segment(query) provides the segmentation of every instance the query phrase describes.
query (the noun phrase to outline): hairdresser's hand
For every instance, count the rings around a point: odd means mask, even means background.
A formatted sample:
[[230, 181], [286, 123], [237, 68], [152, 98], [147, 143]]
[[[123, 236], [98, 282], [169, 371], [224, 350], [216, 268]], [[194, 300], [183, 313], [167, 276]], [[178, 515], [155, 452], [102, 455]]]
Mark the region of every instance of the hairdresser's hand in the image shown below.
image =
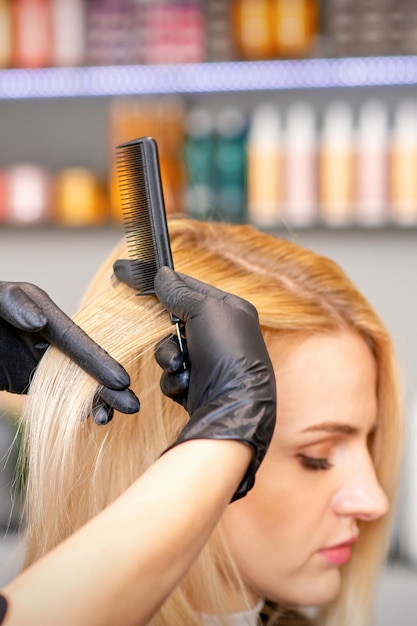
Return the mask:
[[56, 305], [42, 289], [30, 283], [0, 282], [0, 390], [23, 394], [27, 391], [33, 372], [49, 345], [53, 344], [104, 386], [93, 407], [93, 420], [100, 424], [107, 423], [112, 417], [114, 409], [127, 413], [136, 413], [140, 407], [138, 399], [128, 387], [130, 383], [129, 374], [108, 353], [99, 346]]
[[176, 351], [174, 340], [158, 347], [156, 353], [157, 359], [165, 370], [164, 380], [170, 397], [177, 396], [190, 415], [190, 419], [174, 445], [192, 439], [206, 438], [239, 440], [252, 446], [254, 451], [253, 461], [234, 499], [243, 496], [253, 486], [255, 474], [268, 448], [274, 429], [276, 417], [276, 393], [274, 371], [261, 332], [256, 309], [247, 301], [167, 268], [162, 268], [156, 276], [155, 287], [158, 298], [165, 307], [184, 322], [190, 372], [189, 388], [181, 394], [180, 387], [176, 390], [172, 378], [167, 370], [167, 363], [181, 365], [181, 359]]

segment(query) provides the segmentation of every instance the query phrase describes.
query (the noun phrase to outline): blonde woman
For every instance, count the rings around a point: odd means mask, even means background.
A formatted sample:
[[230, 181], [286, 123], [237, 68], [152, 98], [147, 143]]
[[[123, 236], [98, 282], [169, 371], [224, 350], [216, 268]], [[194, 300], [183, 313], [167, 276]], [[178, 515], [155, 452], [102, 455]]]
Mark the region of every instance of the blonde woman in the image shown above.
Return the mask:
[[[205, 302], [207, 294], [195, 279], [250, 302], [257, 309], [263, 336], [274, 368], [278, 397], [275, 432], [249, 493], [227, 505], [227, 488], [223, 492], [223, 505], [216, 505], [218, 517], [226, 508], [214, 531], [203, 530], [177, 566], [188, 571], [160, 608], [144, 611], [143, 581], [135, 579], [127, 613], [118, 613], [111, 583], [107, 592], [116, 607], [96, 622], [94, 617], [81, 623], [150, 624], [154, 626], [232, 624], [319, 624], [323, 626], [369, 626], [372, 610], [372, 587], [387, 549], [401, 450], [401, 415], [394, 355], [390, 337], [375, 312], [336, 264], [306, 249], [258, 232], [253, 227], [201, 223], [178, 219], [169, 223], [175, 268], [187, 276], [163, 275], [160, 301], [176, 315], [183, 315], [181, 294], [193, 292], [196, 300]], [[133, 390], [141, 396], [141, 413], [135, 417], [122, 419], [117, 413], [109, 425], [99, 428], [87, 418], [99, 386], [70, 360], [51, 348], [42, 360], [33, 383], [25, 420], [28, 467], [27, 514], [27, 564], [34, 563], [96, 516], [111, 510], [121, 494], [165, 458], [170, 465], [170, 489], [195, 478], [200, 468], [198, 458], [185, 458], [185, 449], [197, 451], [199, 445], [236, 445], [224, 455], [225, 475], [232, 476], [227, 457], [240, 469], [229, 481], [229, 500], [253, 456], [244, 456], [250, 447], [234, 441], [199, 439], [205, 428], [195, 430], [192, 422], [202, 397], [210, 393], [212, 378], [197, 403], [193, 394], [195, 377], [205, 369], [204, 358], [193, 370], [193, 359], [198, 357], [199, 341], [194, 341], [194, 317], [186, 320], [185, 335], [191, 343], [189, 391], [181, 389], [181, 358], [163, 378], [162, 390], [179, 401], [175, 404], [160, 392], [160, 372], [154, 358], [154, 345], [171, 331], [169, 317], [155, 296], [140, 297], [127, 285], [112, 278], [113, 263], [127, 254], [123, 243], [114, 250], [93, 281], [75, 321], [128, 370]], [[157, 562], [175, 560], [175, 507], [162, 510], [168, 530], [173, 522], [172, 544], [165, 544], [148, 575], [152, 581]], [[201, 499], [188, 526], [190, 537], [208, 513], [204, 488], [212, 498], [207, 472], [201, 486]], [[228, 343], [220, 324], [209, 324], [210, 338], [218, 327], [218, 341]], [[141, 518], [157, 510], [157, 503], [150, 498]], [[99, 585], [112, 581], [113, 571], [103, 572]], [[132, 545], [132, 561], [141, 562], [142, 553]], [[211, 464], [214, 484], [218, 480], [219, 464]], [[71, 572], [82, 571], [81, 556], [72, 565]], [[119, 263], [115, 270], [126, 280], [125, 265]], [[117, 517], [120, 526], [114, 532], [124, 533], [127, 523]], [[306, 607], [316, 607], [315, 617], [307, 617]], [[117, 597], [122, 599], [128, 585], [117, 590]], [[54, 597], [54, 581], [50, 580], [50, 595]]]

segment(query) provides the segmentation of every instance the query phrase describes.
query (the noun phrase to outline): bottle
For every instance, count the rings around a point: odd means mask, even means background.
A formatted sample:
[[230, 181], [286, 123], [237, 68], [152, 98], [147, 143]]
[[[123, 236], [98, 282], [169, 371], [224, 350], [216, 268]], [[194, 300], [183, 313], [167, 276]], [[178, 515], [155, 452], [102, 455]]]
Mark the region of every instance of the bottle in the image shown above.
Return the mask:
[[325, 224], [333, 226], [342, 226], [348, 224], [352, 221], [354, 189], [354, 149], [353, 144], [354, 138], [353, 115], [352, 109], [347, 102], [338, 100], [329, 104], [324, 115], [321, 139], [319, 173], [319, 188], [320, 216]]
[[89, 0], [86, 4], [86, 40], [85, 44], [86, 54], [86, 61], [88, 65], [103, 65], [128, 64], [132, 57], [132, 45], [133, 33], [132, 26], [135, 16], [134, 4], [132, 0], [125, 0], [121, 2], [117, 0]]
[[211, 0], [204, 3], [206, 30], [206, 34], [205, 39], [207, 60], [212, 62], [229, 61], [233, 60], [235, 56], [235, 52], [232, 34], [232, 4], [233, 0]]
[[103, 190], [97, 177], [93, 172], [86, 168], [82, 167], [68, 167], [57, 174], [55, 181], [55, 216], [57, 223], [64, 226], [77, 227], [97, 225], [103, 222], [106, 217], [106, 213]]
[[257, 60], [274, 58], [275, 50], [273, 19], [273, 9], [272, 0], [234, 0], [233, 9], [233, 31], [236, 50], [238, 56], [244, 59], [251, 60]]
[[43, 167], [32, 164], [24, 164], [22, 163], [9, 168], [7, 176], [6, 210], [7, 222], [19, 224], [31, 224], [50, 221], [51, 216], [51, 183], [49, 174]]
[[278, 226], [280, 221], [283, 203], [283, 158], [281, 114], [277, 106], [268, 102], [257, 106], [252, 114], [249, 129], [247, 147], [247, 192], [248, 218], [250, 222], [261, 228], [272, 229]]
[[247, 125], [246, 118], [241, 110], [236, 107], [227, 107], [218, 114], [215, 124], [216, 128], [215, 163], [216, 193], [217, 212], [220, 219], [227, 222], [236, 223], [246, 222], [246, 135]]
[[0, 224], [6, 222], [7, 220], [7, 173], [5, 169], [1, 167], [0, 172]]
[[85, 28], [85, 9], [83, 0], [52, 0], [53, 40], [53, 65], [58, 66], [75, 66], [83, 64], [85, 56], [85, 39], [86, 35]]
[[154, 99], [146, 97], [141, 98], [131, 97], [117, 97], [112, 100], [109, 109], [108, 140], [109, 185], [110, 207], [111, 217], [117, 222], [123, 222], [123, 213], [115, 160], [116, 155], [115, 147], [123, 143], [144, 136], [151, 136], [158, 140], [160, 130], [158, 108]]
[[275, 53], [277, 57], [302, 57], [307, 56], [312, 53], [318, 31], [318, 0], [273, 0], [273, 8], [274, 8], [272, 20], [274, 25]]
[[203, 107], [194, 107], [186, 114], [185, 129], [184, 157], [186, 172], [186, 182], [185, 207], [187, 214], [194, 218], [206, 220], [214, 217], [215, 201], [215, 183], [214, 160], [215, 143], [214, 124], [214, 118], [210, 111]]
[[[205, 15], [199, 0], [172, 0], [168, 2], [164, 0], [148, 0], [146, 6], [142, 6], [142, 13], [145, 27], [142, 31], [145, 41], [142, 51], [144, 63], [151, 64], [190, 63], [197, 63], [206, 60], [205, 29]], [[136, 23], [140, 29], [141, 25], [136, 19]]]
[[12, 35], [11, 12], [11, 5], [10, 0], [0, 0], [0, 68], [5, 68], [9, 67], [11, 63], [12, 47]]
[[417, 105], [412, 99], [400, 102], [395, 111], [391, 147], [391, 196], [390, 200], [391, 210], [391, 218], [399, 225], [408, 225], [417, 223]]
[[315, 114], [312, 106], [305, 102], [296, 102], [289, 108], [286, 119], [286, 124], [284, 136], [285, 155], [284, 164], [284, 201], [285, 217], [290, 225], [306, 227], [313, 225], [317, 217], [318, 208], [317, 185], [317, 139]]
[[322, 28], [326, 45], [326, 51], [328, 56], [335, 56], [340, 57], [358, 54], [357, 50], [362, 48], [361, 36], [358, 32], [358, 25], [360, 21], [362, 13], [360, 4], [355, 0], [326, 1], [323, 13]]
[[355, 220], [362, 225], [379, 226], [386, 222], [388, 209], [388, 111], [382, 101], [373, 99], [365, 102], [360, 108], [358, 122], [357, 143]]
[[178, 96], [170, 95], [158, 99], [157, 111], [159, 120], [159, 129], [157, 139], [160, 162], [161, 178], [163, 186], [166, 212], [171, 215], [179, 213], [182, 209], [185, 172], [183, 158], [185, 113], [183, 100]]
[[14, 0], [11, 4], [12, 10], [13, 39], [12, 56], [12, 63], [14, 67], [25, 68], [35, 68], [48, 66], [52, 64], [53, 33], [51, 5], [48, 0]]

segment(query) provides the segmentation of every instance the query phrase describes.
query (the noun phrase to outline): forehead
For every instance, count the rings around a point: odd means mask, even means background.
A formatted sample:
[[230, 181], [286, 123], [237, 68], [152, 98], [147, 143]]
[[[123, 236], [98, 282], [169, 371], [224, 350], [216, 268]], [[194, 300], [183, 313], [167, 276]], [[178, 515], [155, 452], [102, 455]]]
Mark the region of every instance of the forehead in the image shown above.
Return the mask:
[[339, 420], [357, 426], [366, 421], [374, 420], [376, 416], [376, 393], [377, 369], [375, 360], [369, 348], [360, 335], [351, 331], [340, 331], [327, 334], [317, 334], [302, 339], [296, 343], [287, 343], [282, 339], [273, 340], [268, 348], [273, 362], [277, 382], [278, 404], [278, 418], [282, 427], [287, 421], [291, 427], [304, 428], [319, 422]]

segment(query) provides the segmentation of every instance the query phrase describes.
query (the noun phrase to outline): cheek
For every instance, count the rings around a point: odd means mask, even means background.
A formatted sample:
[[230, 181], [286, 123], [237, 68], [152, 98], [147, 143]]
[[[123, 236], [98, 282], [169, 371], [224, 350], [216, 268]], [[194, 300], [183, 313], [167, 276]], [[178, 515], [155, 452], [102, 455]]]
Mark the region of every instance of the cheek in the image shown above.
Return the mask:
[[[245, 580], [258, 576], [270, 576], [269, 567], [276, 572], [291, 563], [296, 564], [302, 557], [300, 551], [300, 543], [306, 544], [306, 538], [311, 538], [311, 518], [310, 493], [302, 493], [279, 480], [270, 478], [270, 472], [259, 470], [255, 485], [246, 497], [230, 505], [223, 516], [222, 523], [228, 545], [235, 560]], [[310, 507], [310, 515], [306, 514]], [[316, 518], [313, 524], [317, 525]]]
[[276, 573], [284, 571], [288, 574], [290, 570], [298, 568], [318, 549], [322, 546], [326, 528], [329, 523], [329, 502], [331, 494], [326, 476], [322, 475], [322, 484], [318, 483], [317, 474], [308, 474], [293, 460], [285, 462], [279, 462], [273, 457], [267, 455], [257, 474], [254, 488], [242, 499], [230, 505], [223, 516], [222, 524], [231, 553], [245, 579], [252, 578], [256, 572], [262, 577], [270, 575], [272, 571]]

